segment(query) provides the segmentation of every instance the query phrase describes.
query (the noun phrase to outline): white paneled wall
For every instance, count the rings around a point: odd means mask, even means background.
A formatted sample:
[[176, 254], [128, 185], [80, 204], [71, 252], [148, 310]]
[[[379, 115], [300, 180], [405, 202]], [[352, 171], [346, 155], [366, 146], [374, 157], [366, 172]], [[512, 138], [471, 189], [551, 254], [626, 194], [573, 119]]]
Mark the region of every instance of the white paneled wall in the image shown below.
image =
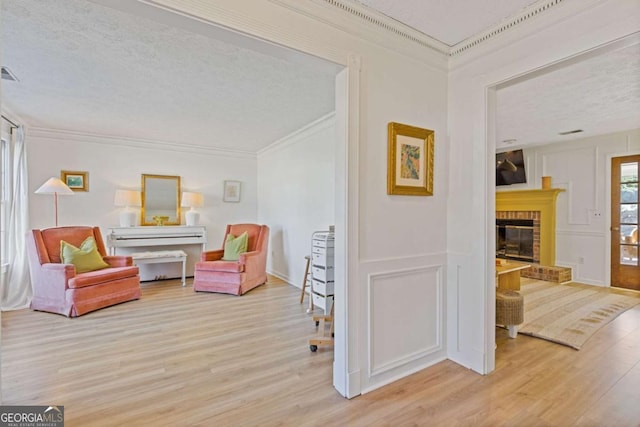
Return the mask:
[[[552, 187], [566, 190], [558, 196], [557, 208], [556, 241], [556, 265], [573, 267], [573, 281], [609, 287], [610, 269], [609, 253], [610, 237], [610, 165], [612, 157], [636, 154], [640, 154], [640, 129], [634, 130], [534, 147], [526, 150], [528, 182], [512, 188], [540, 188], [542, 176], [552, 176]], [[498, 187], [496, 191], [509, 191], [510, 187]]]
[[[439, 264], [416, 268], [408, 268], [377, 272], [369, 275], [368, 290], [367, 312], [371, 323], [368, 336], [369, 375], [375, 378], [393, 377], [396, 368], [420, 361], [421, 358], [440, 352], [444, 349], [443, 332], [443, 297], [444, 293], [443, 266]], [[412, 295], [410, 300], [399, 297], [399, 295]], [[411, 328], [406, 325], [423, 325], [423, 328]]]

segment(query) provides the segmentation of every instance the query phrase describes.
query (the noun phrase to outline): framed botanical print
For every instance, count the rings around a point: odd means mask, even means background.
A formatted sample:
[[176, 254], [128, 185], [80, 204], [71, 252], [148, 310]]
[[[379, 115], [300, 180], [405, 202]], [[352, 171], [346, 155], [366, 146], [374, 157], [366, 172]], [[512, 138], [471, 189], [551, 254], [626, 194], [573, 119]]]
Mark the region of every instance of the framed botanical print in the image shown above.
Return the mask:
[[388, 127], [388, 159], [387, 182], [387, 194], [393, 195], [432, 196], [433, 192], [434, 146], [434, 131], [394, 122], [389, 122]]

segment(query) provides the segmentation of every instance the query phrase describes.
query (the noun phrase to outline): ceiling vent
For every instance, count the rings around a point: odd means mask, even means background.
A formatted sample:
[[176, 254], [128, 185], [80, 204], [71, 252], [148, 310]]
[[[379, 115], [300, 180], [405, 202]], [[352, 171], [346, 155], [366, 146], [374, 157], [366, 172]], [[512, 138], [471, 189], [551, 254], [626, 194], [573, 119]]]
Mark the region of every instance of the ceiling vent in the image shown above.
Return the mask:
[[2, 65], [1, 70], [1, 76], [2, 80], [15, 81], [19, 81], [17, 77], [6, 67]]
[[583, 130], [581, 129], [578, 129], [574, 130], [562, 132], [559, 132], [559, 135], [567, 135], [579, 133], [583, 132]]

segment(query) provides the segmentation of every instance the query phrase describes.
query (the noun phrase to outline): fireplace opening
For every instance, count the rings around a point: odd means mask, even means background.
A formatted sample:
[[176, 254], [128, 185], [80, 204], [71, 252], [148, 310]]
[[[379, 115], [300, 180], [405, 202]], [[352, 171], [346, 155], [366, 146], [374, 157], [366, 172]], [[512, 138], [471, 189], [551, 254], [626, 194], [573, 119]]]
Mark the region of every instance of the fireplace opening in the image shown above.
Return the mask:
[[527, 219], [496, 219], [496, 257], [525, 261], [534, 261], [534, 221]]

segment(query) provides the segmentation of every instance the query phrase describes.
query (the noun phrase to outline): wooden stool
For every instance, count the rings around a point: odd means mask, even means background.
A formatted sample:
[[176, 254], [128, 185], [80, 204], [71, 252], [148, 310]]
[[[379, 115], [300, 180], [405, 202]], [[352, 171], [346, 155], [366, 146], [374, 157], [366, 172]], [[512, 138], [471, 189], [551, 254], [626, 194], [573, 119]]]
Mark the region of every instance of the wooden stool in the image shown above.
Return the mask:
[[[304, 257], [306, 261], [305, 272], [303, 278], [303, 283], [302, 283], [300, 299], [300, 304], [302, 304], [304, 300], [306, 286], [309, 272], [310, 262], [310, 256], [308, 255]], [[313, 303], [311, 295], [311, 291], [310, 294], [310, 308], [312, 311], [313, 307]]]
[[496, 324], [505, 325], [508, 329], [510, 338], [515, 338], [517, 335], [517, 325], [522, 324], [524, 320], [524, 304], [522, 295], [515, 291], [511, 290], [496, 290]]

